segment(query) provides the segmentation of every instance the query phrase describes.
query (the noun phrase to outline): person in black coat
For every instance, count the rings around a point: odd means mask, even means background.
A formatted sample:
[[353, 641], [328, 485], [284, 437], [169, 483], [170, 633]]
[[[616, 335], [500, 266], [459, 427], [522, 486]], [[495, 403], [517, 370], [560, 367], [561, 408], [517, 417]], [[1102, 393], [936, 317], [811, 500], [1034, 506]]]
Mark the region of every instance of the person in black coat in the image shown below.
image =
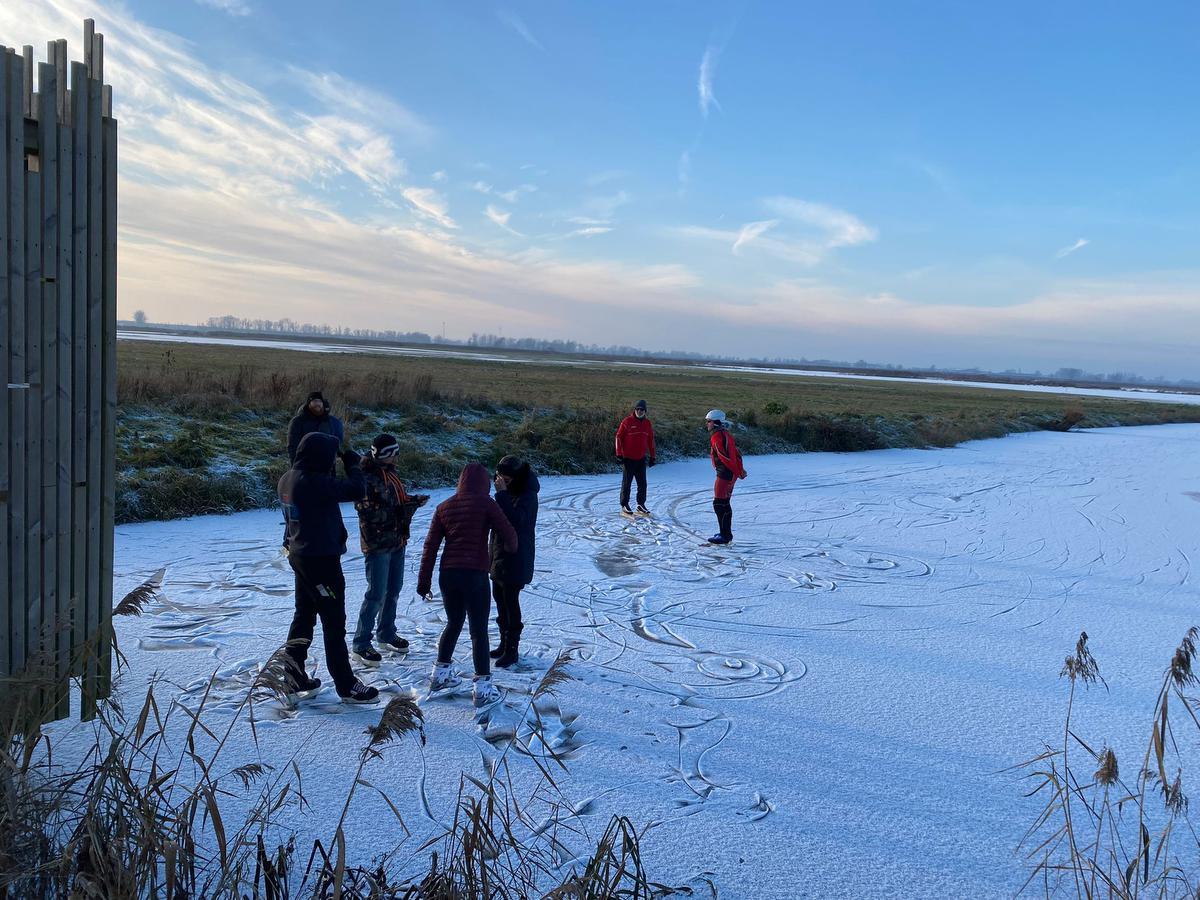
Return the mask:
[[528, 463], [510, 454], [499, 461], [495, 478], [496, 501], [518, 535], [518, 549], [509, 553], [493, 534], [491, 545], [491, 578], [500, 636], [500, 645], [490, 653], [499, 668], [509, 668], [518, 660], [519, 639], [523, 628], [519, 598], [522, 589], [533, 581], [535, 558], [535, 535], [540, 484]]
[[331, 474], [338, 452], [339, 440], [331, 435], [316, 433], [306, 435], [299, 443], [294, 466], [281, 477], [277, 490], [284, 514], [289, 563], [295, 574], [295, 612], [288, 634], [287, 653], [295, 664], [292, 678], [297, 692], [313, 691], [320, 686], [320, 681], [307, 675], [305, 664], [318, 617], [321, 621], [324, 640], [325, 662], [340, 697], [349, 702], [371, 702], [377, 698], [378, 690], [359, 681], [352, 672], [345, 640], [345, 580], [339, 558], [345, 553], [348, 535], [341, 516], [340, 503], [362, 499], [365, 490], [359, 455], [350, 449], [341, 454], [346, 477], [340, 479]]
[[303, 437], [314, 432], [328, 434], [336, 438], [340, 446], [344, 440], [344, 425], [338, 417], [332, 415], [330, 403], [323, 397], [322, 391], [313, 391], [290, 421], [288, 431], [288, 450], [289, 462], [294, 465], [298, 448]]

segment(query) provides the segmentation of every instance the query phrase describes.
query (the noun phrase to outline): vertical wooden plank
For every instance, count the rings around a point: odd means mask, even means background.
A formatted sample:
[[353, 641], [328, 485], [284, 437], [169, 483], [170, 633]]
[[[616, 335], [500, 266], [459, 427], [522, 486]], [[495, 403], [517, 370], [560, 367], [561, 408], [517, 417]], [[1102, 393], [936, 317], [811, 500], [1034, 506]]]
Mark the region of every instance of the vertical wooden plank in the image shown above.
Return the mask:
[[84, 56], [84, 62], [89, 78], [93, 73], [93, 57], [95, 30], [95, 21], [89, 18], [84, 20], [84, 36], [83, 40]]
[[23, 92], [22, 108], [24, 117], [29, 118], [34, 115], [33, 100], [34, 70], [33, 49], [32, 45], [24, 45], [23, 50]]
[[[73, 431], [72, 391], [74, 372], [72, 363], [73, 353], [73, 158], [74, 154], [73, 131], [69, 124], [59, 125], [59, 219], [57, 288], [58, 312], [57, 356], [58, 360], [57, 409], [58, 454], [56, 459], [57, 507], [57, 538], [58, 630], [56, 634], [56, 677], [60, 691], [55, 713], [58, 719], [69, 718], [73, 616], [72, 611], [73, 534], [72, 513], [73, 481], [72, 475]], [[66, 50], [62, 47], [59, 62], [64, 61]]]
[[68, 81], [67, 76], [68, 58], [68, 47], [66, 39], [57, 39], [56, 44], [55, 64], [56, 68], [56, 82], [58, 90], [58, 110], [60, 123], [69, 123], [67, 103], [67, 95]]
[[[94, 78], [87, 80], [88, 101], [87, 112], [87, 236], [88, 258], [87, 299], [88, 336], [88, 392], [87, 559], [87, 632], [89, 640], [89, 664], [84, 677], [83, 702], [83, 719], [89, 720], [95, 716], [100, 674], [100, 636], [103, 613], [100, 607], [100, 584], [102, 576], [101, 542], [103, 359], [103, 228], [101, 83]], [[93, 50], [93, 66], [98, 61]]]
[[9, 277], [10, 260], [9, 251], [10, 181], [8, 128], [10, 95], [10, 55], [6, 47], [0, 46], [0, 367], [4, 376], [0, 391], [0, 676], [8, 676], [12, 671], [11, 644], [11, 612], [14, 594], [10, 583], [9, 560], [9, 504], [10, 478], [9, 441], [12, 428], [10, 418], [10, 397], [13, 392], [7, 386], [10, 371], [9, 310], [10, 306]]
[[27, 403], [25, 349], [25, 318], [26, 254], [24, 242], [25, 222], [24, 66], [21, 58], [12, 53], [6, 60], [9, 68], [8, 139], [9, 152], [8, 165], [9, 200], [8, 204], [9, 290], [9, 383], [11, 435], [9, 443], [10, 477], [9, 508], [10, 605], [9, 628], [11, 638], [10, 665], [14, 672], [20, 671], [26, 663], [25, 632], [25, 608], [27, 593], [25, 574], [26, 561], [25, 508], [26, 495], [25, 466], [26, 461], [25, 414]]
[[26, 486], [25, 501], [25, 627], [26, 667], [40, 667], [44, 661], [41, 657], [42, 611], [42, 356], [42, 263], [41, 252], [42, 234], [41, 173], [27, 170], [25, 174], [25, 236], [26, 266], [25, 309], [25, 381], [30, 387], [22, 392], [26, 401], [24, 477]]
[[87, 502], [87, 378], [88, 321], [87, 316], [87, 92], [86, 64], [76, 62], [71, 65], [71, 100], [73, 128], [72, 193], [73, 202], [72, 231], [72, 461], [72, 635], [71, 648], [73, 673], [83, 677], [87, 631]]
[[[59, 215], [58, 192], [59, 131], [57, 65], [50, 61], [39, 66], [39, 94], [38, 136], [40, 157], [42, 256], [41, 411], [41, 514], [42, 532], [41, 555], [41, 597], [42, 627], [40, 639], [41, 653], [45, 657], [56, 700], [59, 689], [58, 636], [61, 625], [58, 618], [58, 520], [57, 461], [59, 453], [58, 428], [58, 305], [57, 296]], [[58, 44], [52, 40], [47, 47], [52, 58], [57, 54]], [[52, 715], [54, 709], [47, 705], [47, 712]]]
[[103, 236], [103, 376], [104, 388], [102, 418], [103, 453], [102, 458], [100, 620], [100, 679], [97, 694], [107, 698], [111, 692], [112, 643], [111, 612], [113, 607], [115, 498], [115, 455], [117, 396], [117, 163], [117, 122], [110, 117], [103, 120], [103, 193], [104, 199]]

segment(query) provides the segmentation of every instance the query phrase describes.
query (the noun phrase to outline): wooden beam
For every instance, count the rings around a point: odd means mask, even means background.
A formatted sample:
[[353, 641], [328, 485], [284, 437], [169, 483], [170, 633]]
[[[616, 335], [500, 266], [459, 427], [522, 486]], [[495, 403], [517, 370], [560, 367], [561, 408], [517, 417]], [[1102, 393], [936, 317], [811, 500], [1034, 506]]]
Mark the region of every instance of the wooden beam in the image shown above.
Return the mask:
[[57, 359], [57, 417], [58, 447], [56, 463], [57, 547], [57, 586], [56, 679], [61, 690], [55, 710], [56, 719], [64, 719], [70, 716], [70, 683], [74, 620], [73, 611], [73, 501], [72, 457], [74, 444], [72, 398], [74, 372], [73, 363], [73, 161], [74, 155], [73, 130], [68, 123], [59, 126], [59, 192], [58, 245], [59, 257], [56, 282], [58, 310]]
[[9, 527], [10, 591], [9, 600], [10, 670], [19, 672], [26, 663], [25, 612], [27, 595], [26, 574], [26, 490], [25, 469], [27, 457], [25, 440], [27, 392], [24, 388], [26, 372], [25, 352], [26, 328], [25, 170], [24, 121], [25, 84], [23, 59], [10, 53], [6, 59], [9, 71], [8, 116], [8, 197], [9, 249], [8, 271], [9, 293], [9, 366], [7, 382], [18, 387], [10, 388], [9, 495]]
[[72, 458], [71, 462], [72, 498], [72, 634], [71, 649], [73, 673], [83, 677], [87, 638], [87, 479], [88, 421], [87, 408], [88, 386], [87, 282], [88, 174], [87, 145], [88, 94], [86, 64], [76, 62], [71, 65], [72, 140], [72, 259]]
[[7, 386], [10, 371], [10, 250], [9, 246], [11, 197], [8, 135], [11, 73], [10, 54], [6, 47], [0, 46], [0, 366], [3, 388], [0, 392], [0, 677], [12, 672], [11, 643], [11, 613], [13, 593], [10, 577], [9, 518], [10, 467], [9, 444], [12, 427], [10, 417], [10, 399], [12, 392]]
[[[82, 717], [86, 720], [94, 719], [100, 686], [101, 628], [105, 617], [101, 607], [100, 574], [102, 570], [102, 527], [101, 508], [102, 490], [103, 320], [104, 316], [103, 301], [103, 138], [101, 108], [101, 82], [89, 77], [86, 125], [87, 145], [87, 324], [88, 346], [87, 364], [88, 456], [87, 479], [87, 580], [86, 625], [90, 643], [89, 664], [84, 676]], [[93, 64], [98, 62], [93, 51]]]

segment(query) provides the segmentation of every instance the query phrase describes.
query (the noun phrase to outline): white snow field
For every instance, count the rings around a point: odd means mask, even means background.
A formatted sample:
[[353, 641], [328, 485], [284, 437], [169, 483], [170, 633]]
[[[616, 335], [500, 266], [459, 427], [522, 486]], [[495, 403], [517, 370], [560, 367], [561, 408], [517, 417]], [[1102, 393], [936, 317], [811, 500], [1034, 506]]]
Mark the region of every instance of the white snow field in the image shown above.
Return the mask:
[[[525, 707], [531, 687], [561, 649], [574, 652], [573, 679], [545, 709], [548, 742], [570, 758], [558, 784], [594, 840], [615, 812], [649, 828], [641, 848], [651, 878], [669, 884], [714, 885], [722, 898], [1013, 896], [1029, 874], [1016, 845], [1042, 805], [1010, 767], [1061, 738], [1067, 685], [1058, 672], [1083, 629], [1111, 690], [1093, 688], [1078, 699], [1076, 726], [1081, 738], [1114, 747], [1125, 773], [1134, 774], [1145, 750], [1156, 686], [1186, 628], [1200, 621], [1192, 562], [1200, 533], [1200, 425], [1020, 435], [943, 450], [753, 457], [734, 497], [736, 544], [722, 550], [701, 543], [714, 530], [710, 466], [703, 460], [656, 466], [650, 473], [652, 520], [629, 521], [617, 516], [615, 477], [546, 478], [542, 495], [537, 582], [524, 594], [526, 629], [521, 670], [496, 674], [510, 701], [486, 732], [475, 726], [469, 699], [423, 701], [429, 745], [406, 738], [369, 766], [367, 777], [398, 803], [416, 847], [450, 817], [461, 771], [480, 777], [507, 742], [502, 726]], [[119, 639], [132, 664], [121, 689], [132, 704], [158, 672], [190, 703], [215, 669], [219, 697], [232, 702], [287, 633], [292, 577], [279, 551], [280, 516], [266, 511], [118, 528], [116, 596], [166, 565], [165, 596], [141, 618], [119, 620]], [[282, 766], [296, 754], [311, 807], [294, 821], [303, 848], [332, 834], [364, 736], [381, 709], [340, 705], [328, 685], [292, 713], [281, 708], [258, 730], [264, 760]], [[430, 507], [417, 514], [399, 625], [415, 646], [367, 675], [386, 695], [420, 685], [432, 665], [442, 609], [415, 597], [415, 568]], [[406, 837], [382, 800], [363, 790], [350, 816], [350, 851], [362, 863]], [[365, 586], [359, 554], [345, 557], [352, 622]], [[258, 758], [246, 728], [229, 767]], [[514, 769], [532, 785], [536, 770], [527, 756], [509, 754]], [[84, 740], [88, 727], [59, 723], [65, 744]], [[465, 632], [455, 662], [470, 669]]]

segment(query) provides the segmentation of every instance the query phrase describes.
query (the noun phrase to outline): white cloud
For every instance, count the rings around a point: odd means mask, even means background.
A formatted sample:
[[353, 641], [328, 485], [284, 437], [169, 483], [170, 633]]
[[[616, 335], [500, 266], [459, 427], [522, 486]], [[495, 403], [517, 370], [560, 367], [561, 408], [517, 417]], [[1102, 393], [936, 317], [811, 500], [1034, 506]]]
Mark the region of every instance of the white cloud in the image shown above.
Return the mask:
[[697, 86], [699, 105], [702, 115], [707, 118], [711, 108], [722, 109], [713, 92], [713, 82], [717, 61], [720, 51], [715, 46], [711, 45], [706, 48], [700, 64]]
[[732, 245], [732, 251], [736, 256], [742, 247], [749, 245], [778, 224], [778, 220], [774, 219], [748, 223], [742, 227]]
[[379, 130], [399, 135], [419, 143], [428, 143], [435, 136], [435, 130], [419, 116], [386, 94], [333, 72], [313, 72], [292, 66], [289, 71], [295, 81], [324, 106], [328, 114], [368, 124]]
[[1080, 238], [1073, 244], [1061, 249], [1055, 254], [1055, 258], [1060, 259], [1066, 257], [1090, 243], [1089, 239]]
[[241, 17], [248, 16], [251, 12], [249, 5], [243, 0], [195, 0], [201, 5], [209, 7], [226, 13], [234, 16]]
[[590, 237], [611, 232], [613, 228], [609, 226], [587, 226], [572, 231], [564, 235], [563, 238], [584, 237]]
[[513, 11], [505, 9], [497, 10], [498, 18], [520, 36], [526, 42], [537, 49], [544, 51], [544, 47], [532, 33], [522, 19]]
[[448, 208], [444, 198], [431, 188], [407, 187], [400, 193], [415, 209], [419, 214], [435, 222], [445, 228], [454, 229], [458, 228], [457, 224], [448, 216]]
[[438, 170], [433, 173], [431, 177], [434, 182], [443, 183], [448, 180], [448, 174], [443, 170]]
[[877, 232], [850, 213], [825, 205], [783, 196], [778, 196], [766, 199], [764, 205], [779, 216], [801, 223], [810, 225], [826, 233], [826, 243], [828, 247], [852, 246], [877, 240]]

